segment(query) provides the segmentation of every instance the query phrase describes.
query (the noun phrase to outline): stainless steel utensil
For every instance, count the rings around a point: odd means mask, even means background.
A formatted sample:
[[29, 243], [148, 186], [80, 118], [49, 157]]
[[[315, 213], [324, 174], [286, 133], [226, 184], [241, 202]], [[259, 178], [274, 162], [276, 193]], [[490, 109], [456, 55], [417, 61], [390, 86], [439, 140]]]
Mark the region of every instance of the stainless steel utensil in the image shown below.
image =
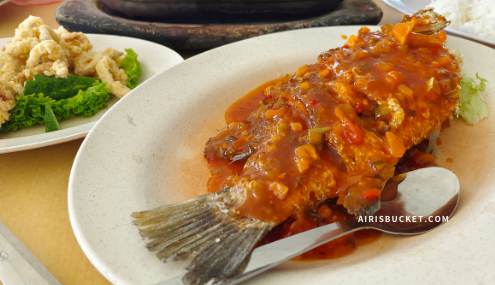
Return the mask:
[[11, 231], [0, 222], [0, 281], [5, 285], [62, 285], [27, 248]]

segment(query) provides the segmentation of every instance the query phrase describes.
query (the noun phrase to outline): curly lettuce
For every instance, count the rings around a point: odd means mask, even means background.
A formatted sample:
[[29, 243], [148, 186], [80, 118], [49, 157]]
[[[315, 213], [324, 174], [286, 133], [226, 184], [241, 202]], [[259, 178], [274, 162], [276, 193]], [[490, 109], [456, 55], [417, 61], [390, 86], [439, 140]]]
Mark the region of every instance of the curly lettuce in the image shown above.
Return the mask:
[[107, 101], [111, 98], [112, 94], [107, 91], [105, 82], [101, 82], [85, 90], [81, 90], [73, 97], [59, 100], [55, 100], [41, 93], [28, 95], [21, 95], [17, 97], [17, 104], [11, 111], [10, 119], [1, 126], [0, 132], [6, 132], [31, 126], [37, 123], [41, 124], [45, 123], [45, 104], [49, 104], [57, 120], [78, 116], [88, 117], [92, 116], [101, 110], [107, 108]]
[[462, 78], [461, 82], [460, 99], [459, 98], [460, 105], [458, 111], [458, 113], [467, 123], [472, 125], [475, 124], [488, 116], [489, 112], [481, 93], [485, 90], [486, 87], [485, 82], [489, 82], [487, 80], [482, 78], [478, 76], [478, 73], [476, 73], [476, 78], [481, 81], [478, 86], [474, 79], [464, 76], [466, 75], [461, 74]]
[[140, 63], [137, 59], [137, 55], [133, 50], [129, 48], [130, 49], [125, 49], [126, 53], [126, 56], [122, 59], [120, 67], [124, 70], [128, 78], [128, 82], [127, 85], [130, 89], [134, 89], [138, 84], [138, 80], [139, 76], [141, 73], [141, 67]]

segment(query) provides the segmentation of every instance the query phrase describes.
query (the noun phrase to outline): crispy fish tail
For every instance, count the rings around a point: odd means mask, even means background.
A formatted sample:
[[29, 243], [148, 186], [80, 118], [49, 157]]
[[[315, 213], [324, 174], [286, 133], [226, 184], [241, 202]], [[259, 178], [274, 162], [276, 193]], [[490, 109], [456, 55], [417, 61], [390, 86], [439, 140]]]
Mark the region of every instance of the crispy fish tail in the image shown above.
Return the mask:
[[217, 281], [227, 279], [241, 273], [247, 265], [253, 248], [258, 241], [265, 236], [274, 225], [273, 223], [235, 216], [234, 208], [237, 203], [231, 196], [231, 191], [227, 188], [216, 193], [207, 194], [175, 205], [168, 205], [147, 211], [133, 213], [134, 222], [147, 245], [148, 249], [156, 254], [162, 261], [179, 260], [194, 257], [194, 259], [187, 268], [188, 272], [183, 279], [184, 284], [204, 284], [213, 279]]

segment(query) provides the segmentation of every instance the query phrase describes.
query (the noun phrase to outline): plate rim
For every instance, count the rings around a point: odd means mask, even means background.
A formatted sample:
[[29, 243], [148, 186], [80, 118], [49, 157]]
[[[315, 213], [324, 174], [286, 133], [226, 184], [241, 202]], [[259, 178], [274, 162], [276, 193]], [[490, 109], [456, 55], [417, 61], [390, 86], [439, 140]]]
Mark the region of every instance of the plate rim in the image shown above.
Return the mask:
[[[99, 120], [94, 122], [84, 123], [79, 125], [66, 128], [56, 132], [44, 133], [20, 137], [0, 139], [0, 142], [13, 143], [31, 138], [36, 138], [35, 142], [24, 142], [17, 145], [3, 146], [0, 143], [0, 154], [28, 150], [59, 144], [86, 137], [87, 135]], [[144, 81], [129, 93], [130, 94], [134, 92], [137, 89], [145, 82], [172, 67], [183, 62], [184, 58], [176, 51], [166, 46], [150, 41], [138, 38], [116, 35], [112, 35], [89, 33], [84, 33], [91, 39], [96, 40], [96, 38], [121, 38], [137, 42], [147, 43], [145, 45], [152, 45], [161, 48], [175, 58], [172, 60], [178, 61], [168, 68], [160, 71]], [[122, 100], [118, 100], [114, 105], [105, 109], [100, 111], [106, 113], [109, 111]], [[0, 42], [11, 40], [14, 37], [7, 37], [5, 38], [0, 38]], [[65, 132], [64, 131], [69, 133], [65, 135], [57, 132]]]

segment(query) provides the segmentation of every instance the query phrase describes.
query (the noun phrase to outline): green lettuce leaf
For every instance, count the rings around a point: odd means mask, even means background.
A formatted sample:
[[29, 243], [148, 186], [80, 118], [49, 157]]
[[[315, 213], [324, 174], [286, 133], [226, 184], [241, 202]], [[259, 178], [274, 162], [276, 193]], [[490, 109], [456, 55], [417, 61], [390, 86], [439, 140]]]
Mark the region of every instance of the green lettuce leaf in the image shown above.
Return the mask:
[[55, 100], [42, 94], [21, 95], [17, 97], [17, 104], [10, 112], [10, 119], [1, 126], [0, 132], [6, 132], [31, 126], [37, 123], [43, 124], [45, 119], [45, 104], [49, 104], [57, 120], [77, 116], [87, 117], [92, 116], [101, 110], [107, 107], [107, 101], [111, 98], [111, 94], [107, 91], [105, 81], [85, 90], [81, 90], [73, 97], [59, 100]]
[[461, 82], [460, 98], [459, 100], [460, 104], [458, 114], [463, 117], [466, 122], [471, 125], [475, 124], [488, 116], [489, 112], [481, 93], [485, 90], [486, 86], [485, 83], [488, 80], [479, 77], [477, 72], [476, 77], [480, 82], [478, 86], [474, 79], [464, 76], [466, 75], [461, 74], [462, 79]]
[[137, 59], [138, 55], [131, 49], [125, 49], [126, 53], [126, 55], [122, 61], [121, 62], [121, 66], [120, 66], [125, 72], [128, 78], [128, 82], [127, 86], [131, 89], [134, 89], [138, 84], [138, 80], [139, 76], [141, 73], [141, 67], [140, 63]]

